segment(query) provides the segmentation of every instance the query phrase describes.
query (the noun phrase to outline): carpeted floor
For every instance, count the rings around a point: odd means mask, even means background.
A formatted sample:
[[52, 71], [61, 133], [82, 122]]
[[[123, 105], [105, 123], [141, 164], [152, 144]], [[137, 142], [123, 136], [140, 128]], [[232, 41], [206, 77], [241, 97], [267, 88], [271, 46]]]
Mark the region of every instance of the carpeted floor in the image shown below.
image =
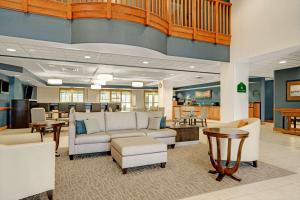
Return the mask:
[[[212, 169], [207, 154], [207, 146], [202, 144], [197, 145], [193, 145], [178, 147], [168, 150], [168, 162], [166, 168], [162, 169], [159, 165], [130, 169], [126, 175], [123, 175], [119, 167], [112, 160], [111, 156], [100, 154], [95, 154], [75, 157], [75, 160], [70, 161], [68, 157], [67, 149], [61, 149], [61, 156], [56, 159], [56, 186], [54, 194], [54, 199], [59, 200], [80, 200], [84, 199], [123, 200], [148, 200], [167, 200], [179, 199], [192, 196], [236, 186], [288, 175], [294, 173], [266, 163], [258, 162], [258, 168], [254, 168], [247, 164], [243, 164], [237, 174], [242, 179], [241, 183], [225, 177], [222, 182], [217, 182], [214, 175], [208, 173], [208, 169]], [[42, 199], [47, 199], [46, 194], [43, 194], [28, 198], [26, 200], [33, 199], [37, 200]]]

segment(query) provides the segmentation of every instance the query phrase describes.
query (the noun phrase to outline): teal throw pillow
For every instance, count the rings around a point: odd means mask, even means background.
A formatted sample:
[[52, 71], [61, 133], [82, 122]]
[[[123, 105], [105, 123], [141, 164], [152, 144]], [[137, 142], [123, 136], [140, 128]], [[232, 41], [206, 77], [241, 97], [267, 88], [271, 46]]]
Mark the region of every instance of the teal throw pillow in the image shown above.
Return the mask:
[[166, 128], [166, 117], [162, 117], [160, 123], [160, 129], [162, 129]]
[[75, 124], [76, 132], [77, 135], [83, 134], [87, 134], [87, 132], [84, 120], [75, 120]]

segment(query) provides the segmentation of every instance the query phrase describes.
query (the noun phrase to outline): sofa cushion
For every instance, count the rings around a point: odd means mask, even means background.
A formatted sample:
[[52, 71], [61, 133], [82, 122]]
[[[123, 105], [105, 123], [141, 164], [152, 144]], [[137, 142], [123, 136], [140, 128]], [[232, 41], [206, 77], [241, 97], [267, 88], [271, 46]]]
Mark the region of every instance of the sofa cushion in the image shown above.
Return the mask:
[[167, 129], [168, 128], [164, 129], [154, 130], [144, 129], [140, 131], [144, 132], [147, 136], [154, 138], [160, 138], [171, 137], [175, 137], [176, 135], [176, 131], [171, 129]]
[[91, 134], [96, 133], [101, 131], [99, 126], [98, 123], [97, 119], [91, 118], [89, 119], [85, 119], [84, 121], [86, 129], [86, 133], [89, 134]]
[[160, 125], [161, 119], [160, 117], [153, 117], [149, 118], [148, 130], [149, 129], [154, 130], [158, 130], [160, 129]]
[[99, 133], [88, 134], [76, 135], [75, 142], [75, 144], [85, 144], [102, 143], [106, 143], [110, 142], [110, 136], [107, 134], [103, 132], [97, 132]]
[[159, 111], [155, 111], [151, 112], [136, 112], [137, 124], [137, 129], [146, 129], [148, 126], [149, 122], [149, 118], [152, 117], [163, 117], [163, 112]]
[[85, 120], [75, 120], [75, 122], [76, 134], [80, 135], [81, 134], [86, 134], [87, 132], [86, 127], [84, 121]]
[[130, 130], [125, 130], [111, 131], [106, 133], [112, 138], [110, 139], [117, 138], [131, 137], [146, 136], [146, 134], [144, 132], [134, 129]]
[[106, 131], [123, 130], [132, 129], [136, 129], [136, 116], [135, 112], [107, 112], [105, 113]]
[[143, 137], [123, 138], [112, 139], [111, 146], [118, 152], [123, 156], [139, 155], [143, 154], [147, 154], [161, 152], [166, 152], [167, 150], [167, 145], [161, 142], [150, 137]]
[[97, 120], [100, 131], [105, 131], [105, 123], [104, 112], [97, 112], [87, 113], [79, 112], [75, 112], [74, 115], [74, 120], [82, 120], [91, 119], [95, 119]]

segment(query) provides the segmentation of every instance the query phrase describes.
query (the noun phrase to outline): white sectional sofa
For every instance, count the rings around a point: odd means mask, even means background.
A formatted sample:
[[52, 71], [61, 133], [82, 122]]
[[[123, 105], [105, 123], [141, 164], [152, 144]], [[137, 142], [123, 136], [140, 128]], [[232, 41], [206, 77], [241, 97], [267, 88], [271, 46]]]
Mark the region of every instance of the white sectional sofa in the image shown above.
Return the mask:
[[[162, 117], [163, 113], [159, 111], [153, 112], [106, 112], [78, 113], [71, 109], [70, 113], [69, 136], [69, 156], [72, 161], [73, 155], [90, 153], [101, 152], [110, 152], [111, 148], [110, 146], [111, 140], [115, 138], [129, 137], [148, 136], [165, 143], [173, 148], [175, 147], [175, 143], [176, 131], [166, 128], [167, 129], [152, 130], [148, 129], [149, 118], [154, 117]], [[84, 120], [86, 119], [97, 119], [99, 127], [99, 132], [91, 134], [76, 135], [75, 120]]]

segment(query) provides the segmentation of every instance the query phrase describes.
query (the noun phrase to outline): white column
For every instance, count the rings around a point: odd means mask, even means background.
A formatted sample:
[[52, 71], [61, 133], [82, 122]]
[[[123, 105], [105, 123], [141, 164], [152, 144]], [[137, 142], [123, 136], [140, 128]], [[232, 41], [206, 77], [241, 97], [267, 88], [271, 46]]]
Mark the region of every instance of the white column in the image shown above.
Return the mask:
[[159, 107], [164, 107], [165, 109], [165, 113], [167, 120], [171, 120], [172, 118], [172, 107], [173, 91], [173, 87], [171, 83], [165, 80], [160, 82], [159, 83], [158, 91], [159, 99]]
[[[249, 92], [248, 94], [249, 86], [248, 80], [249, 78], [249, 65], [244, 63], [223, 63], [221, 66], [221, 112], [221, 122], [227, 122], [245, 118], [248, 118]], [[242, 81], [246, 86], [246, 93], [237, 93], [237, 85]]]

